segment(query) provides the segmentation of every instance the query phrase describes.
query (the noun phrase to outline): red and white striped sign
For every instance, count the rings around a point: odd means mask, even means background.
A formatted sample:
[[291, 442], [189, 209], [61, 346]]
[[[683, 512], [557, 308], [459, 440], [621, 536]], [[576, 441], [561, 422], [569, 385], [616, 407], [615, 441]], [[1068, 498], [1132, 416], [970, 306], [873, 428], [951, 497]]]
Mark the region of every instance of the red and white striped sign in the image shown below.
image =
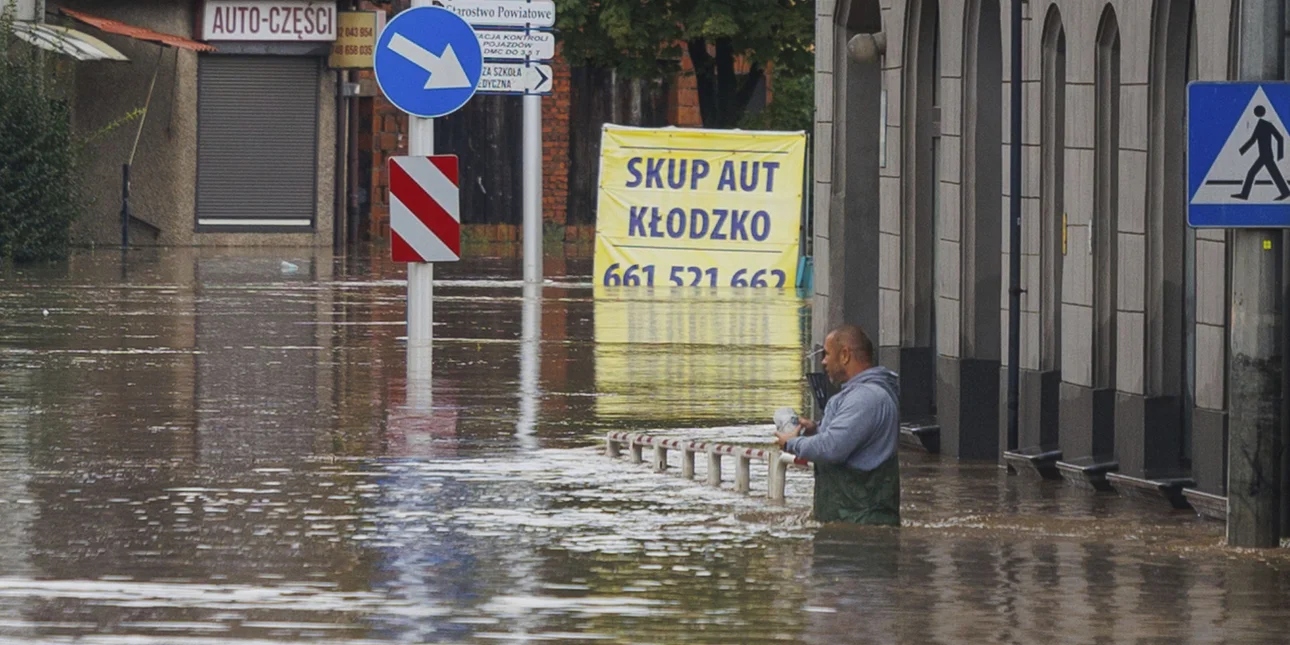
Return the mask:
[[389, 158], [391, 247], [392, 261], [422, 263], [458, 261], [460, 257], [460, 224], [458, 178], [458, 159], [456, 155], [435, 155], [431, 156], [402, 156]]

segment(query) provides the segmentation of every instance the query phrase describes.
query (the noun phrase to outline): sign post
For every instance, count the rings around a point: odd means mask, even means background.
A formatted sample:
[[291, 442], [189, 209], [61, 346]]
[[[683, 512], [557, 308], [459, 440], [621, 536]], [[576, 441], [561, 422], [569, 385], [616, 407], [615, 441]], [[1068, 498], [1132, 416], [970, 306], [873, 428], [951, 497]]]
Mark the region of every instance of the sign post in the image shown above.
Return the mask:
[[541, 99], [540, 95], [524, 94], [523, 99], [523, 145], [522, 154], [524, 171], [523, 182], [523, 257], [524, 277], [525, 283], [541, 283], [543, 274], [542, 215], [542, 159], [541, 152], [542, 142]]
[[[457, 167], [455, 158], [433, 158], [433, 119], [457, 111], [473, 97], [482, 74], [482, 49], [473, 28], [451, 11], [430, 5], [430, 0], [413, 0], [413, 7], [392, 18], [377, 40], [374, 64], [375, 77], [383, 93], [392, 104], [409, 115], [409, 158], [391, 160], [391, 192], [392, 260], [408, 262], [407, 313], [408, 343], [407, 370], [410, 392], [421, 393], [423, 388], [412, 388], [411, 383], [427, 380], [430, 374], [433, 331], [433, 261], [454, 261], [459, 255], [459, 214], [456, 202]], [[427, 400], [415, 407], [427, 407]], [[398, 177], [399, 191], [394, 188]]]
[[[1286, 147], [1290, 147], [1290, 83], [1277, 80], [1229, 82], [1193, 82], [1188, 84], [1187, 215], [1191, 227], [1234, 229], [1231, 238], [1231, 277], [1228, 464], [1227, 483], [1227, 540], [1232, 547], [1275, 547], [1280, 543], [1282, 457], [1283, 319], [1282, 267], [1284, 230], [1290, 227], [1290, 190], [1284, 169]], [[1275, 77], [1281, 64], [1280, 56], [1267, 54], [1284, 35], [1281, 20], [1271, 21], [1256, 2], [1243, 13], [1242, 44], [1255, 49], [1242, 52], [1242, 76], [1253, 79]]]
[[485, 64], [479, 90], [482, 94], [522, 94], [523, 120], [522, 148], [523, 182], [523, 248], [524, 282], [539, 284], [542, 280], [542, 153], [541, 96], [551, 93], [552, 69], [547, 64], [554, 56], [554, 35], [549, 31], [555, 24], [555, 5], [553, 0], [449, 0], [449, 8], [479, 30]]

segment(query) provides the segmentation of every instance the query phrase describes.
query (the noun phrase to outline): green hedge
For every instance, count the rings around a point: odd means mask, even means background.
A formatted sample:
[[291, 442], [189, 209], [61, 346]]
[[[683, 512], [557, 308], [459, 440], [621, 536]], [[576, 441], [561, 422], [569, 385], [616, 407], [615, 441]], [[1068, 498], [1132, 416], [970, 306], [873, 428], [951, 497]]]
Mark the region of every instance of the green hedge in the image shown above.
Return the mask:
[[809, 135], [813, 132], [814, 104], [814, 78], [813, 69], [793, 74], [775, 74], [772, 81], [773, 93], [770, 102], [759, 113], [746, 115], [739, 126], [744, 129], [756, 129], [786, 131], [804, 130]]
[[9, 13], [0, 18], [0, 260], [23, 262], [64, 258], [68, 251], [71, 225], [84, 209], [78, 170], [79, 142], [72, 129], [71, 110], [67, 100], [58, 95], [59, 82], [53, 68], [43, 63], [56, 54], [39, 55], [37, 50], [15, 36]]

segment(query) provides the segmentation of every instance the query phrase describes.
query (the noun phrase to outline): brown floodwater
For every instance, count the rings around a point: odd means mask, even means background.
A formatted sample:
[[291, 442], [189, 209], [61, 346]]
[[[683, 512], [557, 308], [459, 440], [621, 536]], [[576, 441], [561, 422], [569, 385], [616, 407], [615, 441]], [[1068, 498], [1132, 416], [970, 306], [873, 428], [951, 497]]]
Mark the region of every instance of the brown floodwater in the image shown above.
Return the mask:
[[904, 455], [901, 528], [821, 527], [809, 520], [810, 472], [790, 470], [786, 504], [772, 505], [761, 496], [765, 473], [753, 466], [753, 495], [718, 489], [693, 481], [603, 455], [603, 435], [621, 429], [742, 443], [765, 443], [775, 407], [805, 405], [801, 368], [810, 330], [810, 302], [792, 293], [690, 289], [606, 291], [591, 286], [589, 257], [547, 257], [545, 287], [525, 290], [513, 247], [475, 250], [465, 262], [436, 266], [434, 364], [429, 386], [405, 378], [404, 268], [381, 257], [341, 257], [300, 249], [173, 249], [81, 252], [65, 263], [0, 271], [0, 641], [20, 643], [242, 643], [533, 642], [1284, 643], [1290, 630], [1290, 556], [1225, 548], [1222, 525], [1141, 501], [1010, 476], [991, 463], [966, 464], [913, 452]]

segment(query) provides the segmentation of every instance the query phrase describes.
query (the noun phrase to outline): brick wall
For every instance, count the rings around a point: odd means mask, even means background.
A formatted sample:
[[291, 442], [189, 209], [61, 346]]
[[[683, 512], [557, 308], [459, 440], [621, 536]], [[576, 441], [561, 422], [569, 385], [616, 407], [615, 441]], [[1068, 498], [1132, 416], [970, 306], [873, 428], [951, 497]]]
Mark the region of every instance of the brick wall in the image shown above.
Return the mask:
[[[563, 225], [566, 220], [569, 156], [570, 66], [556, 51], [557, 57], [550, 63], [554, 74], [552, 94], [543, 97], [542, 106], [543, 129], [542, 138], [543, 176], [542, 195], [544, 221]], [[373, 239], [388, 239], [389, 218], [388, 187], [386, 160], [391, 156], [407, 154], [407, 117], [381, 96], [363, 102], [370, 106], [361, 116], [371, 123], [373, 133], [370, 140], [360, 139], [360, 150], [372, 155], [372, 169], [370, 181], [371, 208], [370, 213], [370, 234]], [[363, 70], [361, 77], [375, 79], [371, 70]]]
[[[362, 135], [359, 140], [360, 154], [371, 154], [371, 173], [367, 182], [370, 198], [369, 233], [372, 240], [389, 240], [389, 215], [387, 161], [389, 157], [407, 154], [407, 134], [408, 120], [405, 114], [395, 108], [379, 94], [374, 97], [361, 100], [360, 114]], [[568, 195], [570, 106], [571, 96], [571, 68], [558, 51], [551, 65], [554, 74], [552, 94], [542, 98], [543, 122], [543, 180], [542, 193], [544, 221], [558, 225], [566, 224]], [[669, 121], [674, 126], [701, 127], [697, 94], [687, 55], [682, 62], [683, 72], [673, 85], [670, 98]], [[358, 76], [374, 85], [374, 73], [365, 69]], [[586, 237], [591, 231], [572, 231], [576, 238]], [[500, 234], [494, 231], [487, 236], [495, 239]]]
[[681, 72], [671, 85], [669, 101], [670, 101], [669, 118], [670, 124], [680, 127], [702, 127], [702, 122], [699, 104], [696, 79], [693, 74], [693, 66], [687, 52], [683, 54], [681, 61]]
[[542, 114], [543, 170], [542, 196], [544, 221], [559, 224], [566, 223], [569, 157], [569, 129], [571, 90], [570, 83], [571, 79], [570, 66], [560, 54], [560, 49], [557, 45], [557, 57], [551, 64], [554, 76], [552, 94], [543, 98]]
[[[379, 95], [363, 102], [367, 106], [372, 130], [370, 151], [371, 157], [369, 233], [372, 239], [389, 239], [388, 157], [408, 154], [407, 133], [408, 121], [407, 116]], [[360, 154], [364, 150], [360, 139]], [[365, 75], [371, 76], [371, 71], [365, 71]]]

